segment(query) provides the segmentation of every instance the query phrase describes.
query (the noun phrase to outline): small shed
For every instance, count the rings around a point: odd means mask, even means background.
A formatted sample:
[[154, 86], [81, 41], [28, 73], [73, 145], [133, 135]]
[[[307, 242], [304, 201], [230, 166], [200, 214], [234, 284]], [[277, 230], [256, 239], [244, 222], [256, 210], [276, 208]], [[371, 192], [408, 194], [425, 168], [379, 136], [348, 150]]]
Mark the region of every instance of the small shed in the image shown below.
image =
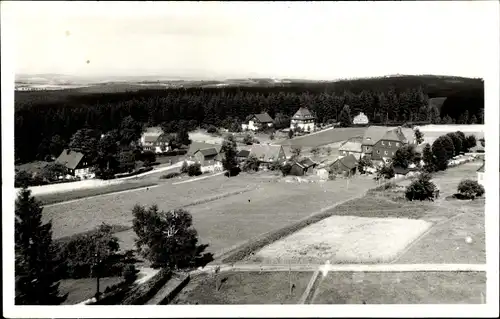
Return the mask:
[[300, 161], [297, 161], [293, 163], [290, 171], [290, 175], [301, 176], [312, 173], [317, 164], [309, 158], [305, 158]]
[[353, 176], [355, 174], [358, 163], [354, 155], [350, 153], [350, 155], [337, 159], [335, 162], [330, 165], [330, 170], [332, 170], [341, 173], [341, 172], [345, 172], [349, 173]]

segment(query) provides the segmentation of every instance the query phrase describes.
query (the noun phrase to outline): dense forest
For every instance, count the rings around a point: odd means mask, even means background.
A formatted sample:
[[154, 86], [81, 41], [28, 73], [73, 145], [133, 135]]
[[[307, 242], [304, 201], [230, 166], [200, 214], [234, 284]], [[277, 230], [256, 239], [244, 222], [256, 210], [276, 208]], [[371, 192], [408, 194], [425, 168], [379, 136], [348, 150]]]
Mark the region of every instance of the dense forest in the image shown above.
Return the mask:
[[[57, 91], [31, 92], [15, 92], [15, 148], [16, 164], [44, 158], [51, 153], [51, 145], [68, 143], [72, 135], [81, 128], [92, 128], [104, 133], [118, 128], [123, 119], [130, 115], [136, 120], [147, 125], [157, 125], [185, 120], [200, 126], [212, 125], [225, 127], [228, 123], [241, 122], [248, 114], [266, 111], [274, 118], [279, 114], [288, 118], [302, 106], [307, 107], [317, 116], [317, 121], [323, 123], [336, 120], [344, 105], [349, 105], [353, 117], [363, 111], [373, 123], [390, 123], [410, 121], [427, 121], [431, 123], [483, 123], [484, 101], [484, 85], [481, 79], [429, 76], [398, 76], [392, 77], [339, 81], [335, 82], [310, 82], [260, 86], [249, 86], [214, 88], [204, 88], [148, 89], [132, 92], [102, 93], [82, 93], [77, 89]], [[447, 97], [441, 108], [429, 104], [429, 98]]]

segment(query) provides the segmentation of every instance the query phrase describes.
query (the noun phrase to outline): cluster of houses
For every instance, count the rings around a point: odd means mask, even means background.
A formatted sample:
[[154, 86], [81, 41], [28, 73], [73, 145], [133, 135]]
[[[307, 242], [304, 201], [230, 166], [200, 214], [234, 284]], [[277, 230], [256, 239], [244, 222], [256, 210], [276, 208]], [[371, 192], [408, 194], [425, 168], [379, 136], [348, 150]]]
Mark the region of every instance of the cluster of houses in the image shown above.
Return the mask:
[[[306, 107], [302, 107], [291, 117], [290, 129], [295, 129], [299, 128], [304, 131], [309, 132], [313, 132], [315, 129], [315, 122], [316, 118]], [[247, 117], [242, 125], [242, 130], [246, 131], [247, 130], [255, 131], [260, 130], [265, 128], [269, 128], [273, 127], [274, 120], [272, 118], [269, 114], [265, 112], [265, 113], [256, 114], [252, 114]]]

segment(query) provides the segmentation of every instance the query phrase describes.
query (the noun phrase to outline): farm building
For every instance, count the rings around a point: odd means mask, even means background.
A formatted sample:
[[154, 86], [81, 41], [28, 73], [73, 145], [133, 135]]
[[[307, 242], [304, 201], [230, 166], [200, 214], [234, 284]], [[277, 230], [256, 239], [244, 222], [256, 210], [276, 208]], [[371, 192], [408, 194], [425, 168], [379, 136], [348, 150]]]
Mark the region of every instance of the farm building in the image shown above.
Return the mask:
[[354, 155], [357, 160], [361, 159], [362, 149], [362, 144], [363, 138], [361, 137], [353, 137], [355, 138], [351, 138], [342, 144], [341, 144], [339, 148], [339, 152], [340, 156], [346, 156], [351, 154]]
[[213, 147], [209, 148], [200, 149], [195, 152], [194, 156], [195, 162], [200, 163], [201, 167], [212, 170], [217, 171], [222, 171], [222, 158], [217, 149]]
[[485, 166], [484, 161], [483, 164], [477, 171], [477, 177], [478, 183], [484, 186], [485, 186], [484, 182], [484, 178]]
[[290, 172], [290, 175], [301, 176], [313, 173], [314, 168], [318, 165], [317, 164], [309, 158], [305, 158], [300, 161], [296, 161], [292, 164]]
[[258, 158], [262, 163], [267, 164], [271, 163], [275, 161], [280, 161], [284, 162], [286, 160], [284, 152], [282, 146], [278, 145], [268, 145], [254, 144], [250, 149], [250, 154]]
[[368, 117], [362, 112], [361, 112], [356, 116], [355, 116], [353, 120], [353, 124], [368, 124], [369, 122]]
[[342, 157], [338, 159], [330, 165], [330, 170], [335, 172], [342, 173], [346, 172], [352, 174], [350, 175], [354, 175], [356, 172], [357, 165], [357, 161], [354, 155], [350, 154], [350, 155], [343, 157]]
[[273, 120], [269, 115], [268, 113], [261, 113], [259, 114], [252, 114], [247, 117], [242, 125], [242, 129], [245, 131], [246, 130], [250, 130], [254, 131], [267, 127], [272, 127], [273, 125]]
[[159, 127], [147, 127], [145, 131], [141, 136], [140, 141], [140, 143], [144, 150], [148, 150], [152, 151], [156, 150], [154, 145], [160, 136], [164, 133], [162, 129]]
[[409, 143], [414, 144], [415, 140], [414, 137], [413, 130], [408, 128], [375, 126], [369, 126], [365, 132], [362, 142], [362, 156], [366, 156], [375, 161], [382, 161], [386, 162], [394, 156], [395, 152], [402, 146]]
[[221, 149], [221, 145], [204, 143], [202, 142], [195, 142], [193, 141], [189, 146], [188, 150], [186, 154], [186, 159], [191, 160], [195, 160], [194, 154], [200, 149], [215, 148], [219, 154]]
[[78, 177], [82, 179], [94, 178], [96, 174], [92, 172], [91, 166], [85, 157], [83, 153], [69, 150], [65, 148], [55, 162], [65, 166], [68, 170], [68, 175], [74, 176]]
[[300, 128], [301, 129], [307, 132], [311, 132], [314, 131], [315, 127], [315, 117], [307, 108], [301, 107], [293, 116], [291, 119], [290, 129]]

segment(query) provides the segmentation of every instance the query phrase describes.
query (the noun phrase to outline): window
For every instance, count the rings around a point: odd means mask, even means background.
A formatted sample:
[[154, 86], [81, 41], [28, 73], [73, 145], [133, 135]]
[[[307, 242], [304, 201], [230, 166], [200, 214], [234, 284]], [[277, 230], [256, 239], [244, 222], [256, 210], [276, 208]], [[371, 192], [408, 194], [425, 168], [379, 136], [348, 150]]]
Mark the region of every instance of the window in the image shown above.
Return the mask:
[[388, 142], [388, 146], [391, 146], [391, 142]]
[[397, 148], [399, 145], [399, 143], [397, 141], [396, 144]]
[[384, 151], [384, 155], [388, 155], [388, 152], [386, 151]]
[[383, 145], [384, 147], [385, 143], [384, 141], [383, 141], [381, 141], [381, 145]]
[[394, 156], [394, 152], [392, 152], [393, 157]]
[[377, 150], [377, 154], [380, 154], [380, 150]]

